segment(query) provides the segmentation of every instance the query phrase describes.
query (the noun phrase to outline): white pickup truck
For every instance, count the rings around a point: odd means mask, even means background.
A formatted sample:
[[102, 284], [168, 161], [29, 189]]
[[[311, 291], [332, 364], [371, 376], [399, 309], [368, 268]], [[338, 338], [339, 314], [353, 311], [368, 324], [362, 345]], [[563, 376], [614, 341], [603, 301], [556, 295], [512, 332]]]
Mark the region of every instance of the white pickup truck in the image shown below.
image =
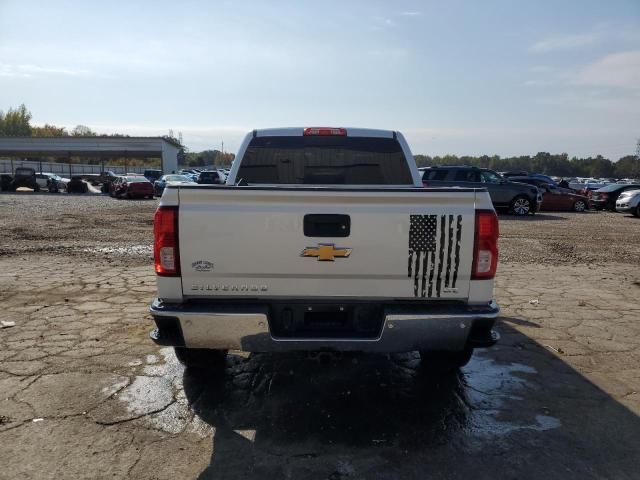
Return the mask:
[[256, 130], [248, 134], [241, 145], [225, 185], [167, 185], [154, 220], [154, 248], [158, 295], [150, 310], [156, 325], [150, 336], [157, 344], [173, 346], [180, 361], [191, 367], [221, 366], [228, 349], [256, 352], [296, 350], [394, 352], [417, 351], [435, 365], [458, 368], [468, 362], [475, 347], [492, 346], [499, 338], [492, 328], [499, 311], [493, 295], [497, 258], [498, 221], [487, 190], [470, 188], [424, 188], [412, 154], [402, 134], [394, 131], [348, 128], [287, 128]]

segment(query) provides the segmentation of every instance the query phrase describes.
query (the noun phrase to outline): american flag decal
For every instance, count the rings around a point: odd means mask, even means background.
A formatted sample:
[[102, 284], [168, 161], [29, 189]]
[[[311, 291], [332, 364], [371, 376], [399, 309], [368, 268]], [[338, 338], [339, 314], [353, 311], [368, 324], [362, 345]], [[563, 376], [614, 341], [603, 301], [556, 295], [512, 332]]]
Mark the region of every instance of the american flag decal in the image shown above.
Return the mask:
[[455, 288], [457, 280], [460, 261], [460, 251], [462, 227], [462, 215], [410, 215], [408, 262], [408, 277], [414, 279], [414, 296], [419, 297], [440, 297], [444, 288]]

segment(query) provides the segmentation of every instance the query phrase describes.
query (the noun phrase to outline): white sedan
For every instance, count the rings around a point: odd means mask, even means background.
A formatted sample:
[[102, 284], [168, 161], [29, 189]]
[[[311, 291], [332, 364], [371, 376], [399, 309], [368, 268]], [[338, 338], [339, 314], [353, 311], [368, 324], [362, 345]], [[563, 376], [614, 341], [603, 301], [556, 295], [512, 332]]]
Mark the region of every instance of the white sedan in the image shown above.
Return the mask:
[[616, 201], [616, 211], [632, 213], [635, 217], [640, 217], [640, 189], [636, 190], [629, 190], [622, 192]]
[[48, 189], [51, 180], [53, 179], [57, 181], [59, 191], [60, 190], [65, 190], [69, 179], [61, 177], [57, 175], [52, 173], [43, 172], [41, 173], [36, 173], [36, 181], [42, 190]]

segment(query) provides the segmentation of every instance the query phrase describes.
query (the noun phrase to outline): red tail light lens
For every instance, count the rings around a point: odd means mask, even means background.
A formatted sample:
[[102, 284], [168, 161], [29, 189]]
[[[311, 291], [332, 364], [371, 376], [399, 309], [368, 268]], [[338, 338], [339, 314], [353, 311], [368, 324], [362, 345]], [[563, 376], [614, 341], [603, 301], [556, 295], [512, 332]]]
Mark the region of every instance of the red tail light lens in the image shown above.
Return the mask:
[[303, 136], [347, 136], [347, 131], [343, 128], [319, 127], [312, 127], [308, 128], [305, 128], [303, 132]]
[[178, 238], [178, 207], [164, 207], [160, 206], [156, 211], [154, 218], [154, 253], [155, 273], [161, 276], [180, 276], [180, 271], [179, 251]]
[[478, 210], [476, 213], [476, 224], [472, 273], [471, 278], [475, 280], [482, 279], [489, 279], [494, 278], [497, 269], [498, 255], [498, 248], [497, 244], [499, 233], [499, 227], [497, 215], [493, 210]]

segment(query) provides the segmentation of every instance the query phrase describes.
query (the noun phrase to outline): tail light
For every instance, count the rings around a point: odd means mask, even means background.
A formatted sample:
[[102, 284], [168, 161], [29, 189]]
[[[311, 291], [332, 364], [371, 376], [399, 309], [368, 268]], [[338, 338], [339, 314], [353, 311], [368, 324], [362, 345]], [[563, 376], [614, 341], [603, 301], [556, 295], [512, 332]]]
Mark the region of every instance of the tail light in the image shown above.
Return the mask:
[[312, 127], [310, 128], [305, 128], [303, 132], [303, 136], [346, 136], [347, 134], [346, 129], [342, 128], [318, 127]]
[[494, 278], [497, 269], [498, 255], [498, 248], [497, 244], [499, 233], [499, 227], [497, 215], [493, 210], [478, 210], [476, 213], [476, 225], [474, 245], [474, 254], [471, 278], [475, 280]]
[[154, 218], [154, 254], [155, 272], [161, 276], [180, 276], [180, 271], [179, 251], [178, 238], [178, 207], [171, 207], [161, 206], [156, 211]]
[[603, 200], [606, 200], [608, 197], [608, 193], [604, 192], [600, 192], [599, 194], [599, 198]]

